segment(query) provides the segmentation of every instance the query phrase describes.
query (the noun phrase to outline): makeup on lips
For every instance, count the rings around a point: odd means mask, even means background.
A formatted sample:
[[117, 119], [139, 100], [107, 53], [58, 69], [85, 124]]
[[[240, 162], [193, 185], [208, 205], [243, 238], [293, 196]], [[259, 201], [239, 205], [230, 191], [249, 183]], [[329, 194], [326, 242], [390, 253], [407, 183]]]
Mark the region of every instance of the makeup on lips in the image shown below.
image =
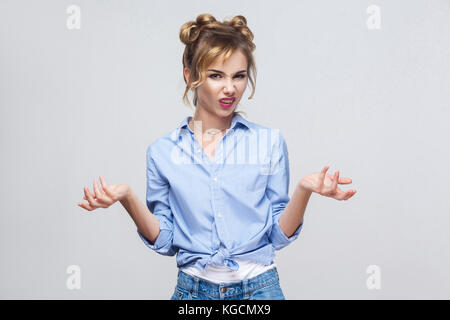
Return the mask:
[[235, 97], [230, 97], [232, 98], [223, 98], [219, 100], [220, 105], [224, 108], [230, 108], [233, 104], [236, 99]]

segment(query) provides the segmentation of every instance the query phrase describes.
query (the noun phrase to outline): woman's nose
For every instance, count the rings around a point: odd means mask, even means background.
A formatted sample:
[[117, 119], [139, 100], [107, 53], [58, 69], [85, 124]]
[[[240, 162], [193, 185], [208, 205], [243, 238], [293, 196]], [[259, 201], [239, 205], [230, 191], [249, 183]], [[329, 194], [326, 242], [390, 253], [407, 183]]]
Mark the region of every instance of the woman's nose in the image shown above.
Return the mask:
[[224, 88], [224, 93], [227, 95], [234, 94], [235, 90], [234, 86], [232, 81], [228, 80], [225, 85]]

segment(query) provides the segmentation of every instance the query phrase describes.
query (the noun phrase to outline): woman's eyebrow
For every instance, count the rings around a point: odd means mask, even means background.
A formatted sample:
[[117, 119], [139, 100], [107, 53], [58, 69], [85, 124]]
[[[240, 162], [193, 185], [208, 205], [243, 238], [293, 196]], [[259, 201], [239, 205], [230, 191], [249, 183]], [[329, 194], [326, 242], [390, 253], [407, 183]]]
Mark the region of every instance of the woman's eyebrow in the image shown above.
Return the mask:
[[[219, 70], [212, 69], [208, 69], [207, 71], [211, 71], [216, 72], [222, 74], [223, 74], [225, 73]], [[247, 71], [246, 70], [242, 70], [235, 73], [236, 74], [242, 73]]]

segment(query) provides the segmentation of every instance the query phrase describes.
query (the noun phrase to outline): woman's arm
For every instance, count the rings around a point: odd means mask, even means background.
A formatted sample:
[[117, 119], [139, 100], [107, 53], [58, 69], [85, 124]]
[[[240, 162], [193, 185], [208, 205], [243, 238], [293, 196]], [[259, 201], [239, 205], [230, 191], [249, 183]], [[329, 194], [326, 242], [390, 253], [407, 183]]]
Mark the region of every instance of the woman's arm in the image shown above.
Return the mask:
[[281, 214], [279, 220], [279, 224], [281, 229], [288, 238], [290, 238], [298, 228], [303, 220], [303, 217], [310, 197], [312, 192], [307, 190], [303, 188], [299, 185], [297, 185], [292, 197]]
[[159, 221], [153, 213], [151, 213], [147, 206], [143, 203], [140, 200], [130, 187], [129, 188], [127, 194], [120, 202], [129, 214], [132, 219], [136, 225], [138, 229], [147, 240], [153, 245], [155, 242], [160, 232], [160, 228]]
[[320, 173], [314, 173], [302, 178], [296, 186], [294, 193], [286, 207], [280, 216], [279, 221], [280, 227], [287, 237], [292, 236], [303, 220], [304, 213], [310, 197], [313, 192], [317, 193], [321, 195], [333, 198], [337, 200], [347, 200], [353, 196], [356, 192], [356, 190], [352, 190], [344, 191], [339, 188], [337, 184], [349, 184], [353, 181], [349, 178], [339, 178], [339, 171], [336, 171], [334, 175], [326, 174], [329, 167], [325, 166]]
[[98, 208], [107, 208], [114, 204], [115, 202], [120, 201], [131, 217], [140, 231], [151, 243], [153, 245], [159, 235], [160, 224], [159, 221], [153, 213], [151, 213], [147, 206], [141, 202], [135, 193], [131, 189], [129, 185], [125, 184], [107, 184], [103, 177], [100, 175], [100, 187], [95, 179], [93, 186], [94, 191], [91, 195], [89, 188], [85, 187], [84, 190], [85, 195], [84, 199], [88, 201], [88, 204], [80, 202], [77, 204], [81, 207], [89, 211], [92, 211]]

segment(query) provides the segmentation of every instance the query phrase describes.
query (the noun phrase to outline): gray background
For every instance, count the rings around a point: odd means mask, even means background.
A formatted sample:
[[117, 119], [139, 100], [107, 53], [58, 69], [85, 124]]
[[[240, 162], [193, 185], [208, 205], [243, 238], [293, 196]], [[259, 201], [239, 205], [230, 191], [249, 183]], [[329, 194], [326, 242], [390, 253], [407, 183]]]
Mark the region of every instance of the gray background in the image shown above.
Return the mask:
[[[145, 148], [156, 139], [174, 129], [191, 111], [181, 100], [184, 89], [181, 60], [183, 48], [178, 36], [180, 25], [202, 13], [211, 13], [221, 20], [239, 14], [245, 15], [255, 38], [258, 74], [255, 100], [247, 100], [251, 89], [244, 94], [240, 109], [247, 112], [249, 120], [280, 130], [286, 139], [290, 156], [291, 180], [290, 192], [299, 179], [328, 165], [354, 181], [343, 189], [355, 188], [358, 192], [349, 201], [339, 201], [313, 194], [307, 208], [304, 227], [299, 238], [276, 255], [281, 284], [287, 299], [450, 299], [449, 200], [449, 166], [448, 129], [450, 93], [450, 2], [446, 0], [422, 1], [244, 1], [2, 1], [0, 5], [1, 201], [0, 235], [1, 239], [0, 299], [169, 299], [175, 286], [177, 271], [175, 257], [161, 256], [146, 247], [136, 234], [136, 226], [120, 203], [89, 213], [76, 205], [83, 198], [83, 186], [92, 189], [93, 181], [102, 175], [108, 183], [127, 183], [145, 201]], [[66, 8], [73, 3], [81, 7], [81, 30], [68, 30]], [[375, 264], [381, 269], [381, 290], [368, 290], [366, 268]], [[377, 5], [381, 10], [381, 29], [371, 31], [366, 25], [369, 5]], [[70, 264], [81, 267], [81, 290], [69, 290], [66, 286]]]

